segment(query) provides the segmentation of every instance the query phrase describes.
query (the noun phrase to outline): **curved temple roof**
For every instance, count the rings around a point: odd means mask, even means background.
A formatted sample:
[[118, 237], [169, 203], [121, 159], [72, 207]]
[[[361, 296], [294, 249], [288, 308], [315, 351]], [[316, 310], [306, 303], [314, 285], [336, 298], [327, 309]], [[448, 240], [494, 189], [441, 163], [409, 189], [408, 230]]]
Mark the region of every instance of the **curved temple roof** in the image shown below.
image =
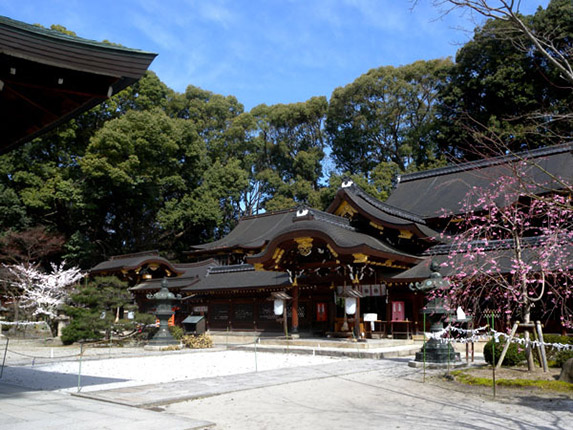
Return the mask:
[[259, 250], [261, 248], [279, 231], [287, 225], [291, 223], [292, 217], [296, 209], [291, 209], [282, 211], [272, 212], [254, 216], [247, 216], [240, 219], [236, 227], [227, 235], [221, 239], [216, 241], [204, 244], [192, 246], [189, 253], [200, 252], [215, 252], [238, 248]]
[[[169, 290], [174, 289], [180, 289], [185, 288], [200, 282], [212, 268], [217, 266], [217, 262], [213, 259], [209, 259], [189, 264], [174, 264], [174, 267], [181, 273], [178, 277], [169, 278], [167, 287]], [[159, 278], [147, 279], [128, 289], [133, 292], [137, 292], [151, 290], [160, 290], [163, 279]]]
[[420, 239], [432, 241], [435, 238], [439, 237], [439, 233], [428, 227], [425, 221], [421, 216], [403, 209], [388, 204], [380, 201], [367, 193], [358, 186], [352, 182], [346, 182], [339, 190], [327, 211], [331, 213], [338, 213], [345, 210], [344, 203], [349, 204], [353, 210], [358, 212], [372, 222], [383, 227], [388, 227], [396, 229], [410, 231]]
[[281, 272], [269, 272], [255, 271], [253, 266], [248, 264], [214, 267], [210, 269], [206, 275], [197, 283], [181, 290], [190, 293], [223, 290], [234, 290], [254, 288], [255, 289], [264, 287], [280, 289], [281, 290], [290, 285], [288, 274]]
[[160, 256], [158, 251], [147, 251], [149, 252], [144, 252], [114, 256], [90, 269], [89, 272], [92, 275], [106, 274], [137, 270], [145, 265], [152, 265], [163, 266], [171, 272], [179, 275], [184, 272], [166, 259]]
[[314, 237], [319, 238], [328, 244], [338, 253], [342, 255], [349, 255], [360, 253], [371, 256], [414, 264], [419, 262], [420, 258], [398, 250], [376, 238], [358, 231], [350, 225], [349, 221], [345, 218], [316, 210], [304, 208], [291, 216], [290, 224], [282, 225], [282, 229], [276, 232], [265, 249], [257, 255], [247, 257], [248, 263], [258, 263], [269, 260], [281, 243], [303, 237]]
[[0, 143], [0, 154], [5, 152], [38, 136], [65, 121], [95, 106], [138, 80], [146, 71], [156, 54], [88, 40], [17, 21], [0, 16], [0, 132], [2, 136]]

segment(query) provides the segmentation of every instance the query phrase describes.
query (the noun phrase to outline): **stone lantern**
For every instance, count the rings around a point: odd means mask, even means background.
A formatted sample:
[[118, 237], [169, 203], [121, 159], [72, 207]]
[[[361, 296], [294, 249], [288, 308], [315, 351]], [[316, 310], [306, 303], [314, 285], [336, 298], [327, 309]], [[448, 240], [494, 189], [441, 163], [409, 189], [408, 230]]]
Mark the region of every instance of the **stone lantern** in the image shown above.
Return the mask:
[[[432, 337], [429, 341], [425, 342], [423, 349], [416, 353], [414, 368], [417, 363], [425, 362], [438, 367], [455, 362], [460, 361], [460, 353], [456, 353], [450, 342]], [[428, 315], [431, 323], [430, 332], [433, 334], [441, 332], [444, 328], [443, 323], [443, 317], [451, 312], [445, 308], [444, 298], [434, 298], [429, 300], [421, 313]], [[431, 273], [429, 278], [414, 285], [410, 284], [410, 289], [413, 291], [426, 293], [438, 290], [446, 290], [450, 288], [450, 282], [445, 280], [439, 272], [439, 266], [433, 261], [430, 266]]]
[[154, 294], [148, 294], [147, 298], [151, 301], [156, 303], [156, 307], [155, 314], [160, 323], [158, 331], [153, 338], [149, 341], [149, 345], [154, 346], [165, 346], [177, 344], [179, 343], [171, 334], [168, 329], [168, 322], [173, 313], [172, 307], [174, 302], [181, 299], [181, 295], [176, 295], [170, 292], [167, 287], [167, 280], [165, 277], [162, 281], [160, 290]]

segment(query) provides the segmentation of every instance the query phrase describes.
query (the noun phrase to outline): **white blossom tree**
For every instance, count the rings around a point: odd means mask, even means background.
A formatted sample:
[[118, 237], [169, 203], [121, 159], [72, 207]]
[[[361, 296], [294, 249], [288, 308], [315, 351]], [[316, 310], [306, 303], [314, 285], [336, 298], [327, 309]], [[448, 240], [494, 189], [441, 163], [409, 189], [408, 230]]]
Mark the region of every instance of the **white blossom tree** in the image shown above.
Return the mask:
[[57, 310], [65, 301], [71, 292], [74, 284], [81, 279], [84, 275], [78, 267], [74, 267], [65, 269], [65, 262], [59, 265], [51, 264], [51, 273], [44, 273], [37, 268], [29, 264], [24, 263], [5, 266], [13, 278], [10, 282], [13, 286], [21, 291], [20, 304], [22, 308], [29, 309], [34, 316], [43, 316], [52, 321], [57, 315]]

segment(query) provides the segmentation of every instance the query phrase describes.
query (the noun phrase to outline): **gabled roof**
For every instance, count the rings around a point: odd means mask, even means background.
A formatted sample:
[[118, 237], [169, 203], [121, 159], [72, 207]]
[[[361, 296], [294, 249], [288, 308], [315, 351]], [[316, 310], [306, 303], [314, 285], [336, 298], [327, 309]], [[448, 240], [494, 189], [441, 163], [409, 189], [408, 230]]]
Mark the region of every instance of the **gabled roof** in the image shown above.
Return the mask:
[[201, 281], [181, 290], [188, 293], [222, 290], [253, 289], [264, 287], [282, 289], [291, 285], [288, 274], [281, 272], [275, 272], [255, 271], [253, 266], [248, 264], [212, 267]]
[[416, 214], [380, 201], [366, 192], [351, 181], [346, 181], [337, 193], [327, 212], [334, 213], [345, 210], [344, 203], [350, 205], [353, 210], [359, 213], [378, 226], [410, 231], [420, 238], [425, 239], [433, 239], [439, 236], [439, 233], [428, 227], [424, 219], [420, 216]]
[[17, 21], [0, 16], [0, 132], [0, 154], [36, 137], [63, 122], [95, 106], [138, 80], [146, 71], [156, 54], [88, 40]]
[[544, 193], [554, 189], [560, 189], [559, 183], [551, 179], [556, 176], [570, 181], [573, 177], [573, 143], [559, 145], [521, 153], [465, 163], [437, 169], [403, 175], [399, 179], [398, 185], [387, 200], [386, 204], [411, 212], [418, 214], [425, 219], [440, 218], [443, 208], [455, 214], [461, 213], [461, 203], [471, 187], [486, 188], [496, 179], [505, 175], [510, 175], [522, 160], [525, 164], [525, 173], [531, 180], [531, 184], [548, 184], [548, 187], [538, 187], [537, 192]]
[[93, 275], [118, 273], [132, 271], [140, 268], [145, 265], [155, 265], [164, 267], [174, 274], [183, 274], [182, 270], [178, 268], [166, 259], [160, 256], [158, 251], [147, 251], [138, 253], [113, 256], [108, 260], [100, 263], [88, 271]]
[[275, 234], [291, 222], [292, 216], [296, 209], [290, 209], [281, 211], [273, 212], [252, 216], [247, 216], [240, 219], [236, 227], [226, 236], [216, 241], [204, 244], [192, 246], [190, 253], [198, 251], [208, 251], [213, 252], [230, 250], [239, 248], [247, 250], [258, 250], [264, 246]]

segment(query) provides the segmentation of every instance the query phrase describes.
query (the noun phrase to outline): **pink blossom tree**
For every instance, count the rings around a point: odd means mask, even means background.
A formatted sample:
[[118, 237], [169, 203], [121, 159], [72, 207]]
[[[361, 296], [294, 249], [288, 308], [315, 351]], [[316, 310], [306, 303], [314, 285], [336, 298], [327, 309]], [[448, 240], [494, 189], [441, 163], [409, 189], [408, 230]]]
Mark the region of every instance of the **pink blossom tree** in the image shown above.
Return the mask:
[[[488, 309], [504, 316], [508, 322], [515, 319], [529, 324], [533, 313], [539, 318], [557, 313], [564, 328], [573, 328], [572, 302], [573, 298], [573, 210], [570, 193], [547, 192], [555, 187], [556, 181], [552, 179], [546, 184], [530, 183], [522, 162], [509, 174], [498, 177], [486, 188], [472, 187], [463, 202], [462, 215], [446, 214], [450, 221], [450, 235], [444, 238], [451, 243], [447, 259], [441, 265], [447, 269], [452, 288], [444, 293], [453, 308], [460, 306], [478, 316]], [[532, 357], [529, 353], [528, 363], [532, 366]]]

